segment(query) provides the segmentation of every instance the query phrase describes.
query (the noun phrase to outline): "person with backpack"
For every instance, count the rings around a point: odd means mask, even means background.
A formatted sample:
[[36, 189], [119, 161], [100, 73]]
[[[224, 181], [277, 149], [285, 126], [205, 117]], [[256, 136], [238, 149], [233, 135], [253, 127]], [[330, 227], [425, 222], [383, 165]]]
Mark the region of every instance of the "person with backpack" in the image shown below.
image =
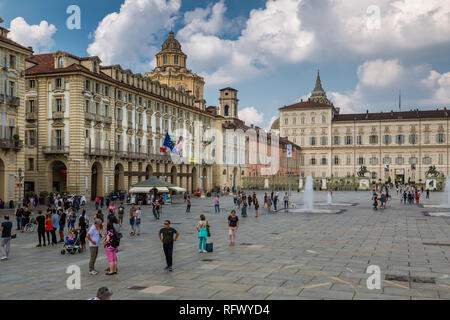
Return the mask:
[[248, 197], [244, 196], [242, 198], [242, 208], [241, 213], [242, 217], [246, 217], [247, 215], [247, 208], [248, 204], [247, 202], [247, 198]]
[[200, 215], [200, 220], [197, 224], [196, 228], [198, 233], [199, 243], [199, 253], [206, 253], [206, 244], [208, 236], [208, 228], [212, 227], [210, 226], [209, 222], [207, 222], [205, 217], [202, 213], [202, 215]]
[[118, 208], [118, 214], [120, 225], [121, 226], [122, 226], [124, 213], [125, 213], [125, 209], [123, 205], [123, 202], [121, 202], [119, 207]]
[[117, 256], [119, 241], [118, 235], [115, 229], [112, 220], [107, 225], [107, 230], [106, 237], [104, 245], [109, 264], [109, 272], [105, 273], [107, 275], [112, 275], [117, 274], [118, 270], [118, 263]]

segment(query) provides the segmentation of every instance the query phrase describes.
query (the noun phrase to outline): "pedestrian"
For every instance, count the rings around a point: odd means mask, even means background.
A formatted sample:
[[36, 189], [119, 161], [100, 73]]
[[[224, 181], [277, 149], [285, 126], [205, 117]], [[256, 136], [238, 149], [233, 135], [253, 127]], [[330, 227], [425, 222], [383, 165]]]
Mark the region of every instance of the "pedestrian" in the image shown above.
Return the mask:
[[80, 241], [82, 248], [83, 251], [86, 251], [86, 243], [87, 227], [87, 221], [86, 212], [84, 209], [79, 219], [78, 229], [80, 230], [79, 237], [80, 237]]
[[220, 213], [219, 197], [219, 196], [217, 193], [216, 196], [214, 200], [215, 213]]
[[199, 252], [202, 253], [206, 253], [206, 244], [208, 236], [208, 228], [210, 228], [210, 224], [206, 220], [205, 216], [203, 214], [201, 215], [200, 216], [200, 220], [197, 224], [196, 228], [198, 233], [199, 243]]
[[112, 295], [113, 294], [111, 290], [110, 290], [106, 287], [102, 287], [98, 289], [96, 297], [88, 299], [89, 300], [93, 300], [91, 301], [98, 300], [110, 300]]
[[[47, 242], [49, 246], [50, 244], [50, 235], [52, 235], [52, 240], [53, 240], [53, 231], [52, 233], [53, 228], [53, 224], [51, 212], [52, 211], [48, 212], [47, 212], [46, 216], [45, 225], [45, 229], [47, 237]], [[54, 244], [53, 241], [52, 242], [52, 246]]]
[[187, 200], [187, 192], [184, 192], [184, 202], [188, 201]]
[[376, 193], [375, 192], [373, 199], [374, 203], [373, 201], [373, 208], [376, 212], [377, 209], [378, 203], [378, 197]]
[[265, 193], [264, 198], [263, 208], [267, 205], [268, 201], [268, 198], [267, 193]]
[[242, 208], [241, 215], [244, 217], [248, 216], [247, 215], [247, 209], [248, 203], [247, 205], [247, 200], [246, 196], [243, 196], [242, 199]]
[[142, 215], [142, 212], [141, 207], [138, 207], [135, 213], [135, 230], [137, 230], [137, 236], [140, 236], [140, 231], [141, 231], [140, 227]]
[[284, 196], [284, 209], [288, 209], [289, 205], [289, 197], [287, 193], [287, 191]]
[[380, 198], [380, 209], [384, 209], [385, 207], [384, 202], [385, 204], [385, 197], [384, 193], [381, 193]]
[[100, 197], [100, 202], [101, 200], [100, 206], [102, 210], [104, 206], [104, 197]]
[[8, 259], [10, 252], [11, 231], [13, 226], [11, 222], [9, 221], [9, 217], [10, 216], [6, 215], [4, 216], [4, 220], [2, 223], [0, 227], [0, 231], [2, 232], [0, 242], [0, 247], [3, 255], [1, 259], [2, 260], [4, 260]]
[[[163, 249], [165, 254], [167, 265], [164, 270], [172, 271], [173, 257], [172, 259], [174, 241], [175, 243], [179, 237], [179, 233], [174, 228], [170, 227], [170, 222], [171, 221], [167, 220], [164, 223], [164, 228], [161, 228], [159, 232], [158, 231], [158, 236], [160, 240], [163, 244]], [[173, 237], [175, 234], [175, 240]]]
[[231, 214], [228, 218], [228, 226], [230, 242], [229, 246], [233, 246], [235, 245], [236, 235], [237, 230], [239, 226], [239, 218], [237, 217], [236, 212], [237, 211], [233, 210], [232, 209]]
[[17, 230], [22, 230], [22, 225], [23, 213], [24, 211], [20, 203], [16, 211]]
[[191, 206], [191, 202], [190, 197], [189, 195], [187, 198], [187, 204], [186, 213], [190, 213]]
[[108, 196], [106, 199], [106, 207], [109, 208], [110, 206], [110, 199]]
[[100, 204], [100, 198], [97, 196], [94, 201], [95, 201], [95, 206], [96, 210], [99, 210]]
[[426, 192], [426, 199], [429, 199], [429, 189], [427, 189]]
[[255, 211], [255, 217], [258, 217], [259, 203], [257, 198], [256, 197], [255, 195], [253, 198], [253, 199]]
[[124, 213], [125, 211], [125, 209], [123, 205], [123, 202], [121, 202], [119, 207], [118, 208], [118, 213], [120, 225], [122, 227]]
[[251, 195], [249, 195], [248, 198], [248, 207], [251, 208], [251, 205], [253, 200]]
[[278, 192], [277, 192], [273, 199], [274, 212], [275, 211], [277, 211], [278, 195]]
[[22, 219], [22, 225], [21, 229], [23, 233], [24, 230], [24, 228], [30, 221], [30, 217], [32, 214], [32, 213], [26, 205], [23, 210]]
[[61, 210], [59, 212], [59, 229], [60, 241], [58, 242], [63, 242], [64, 244], [64, 229], [66, 221], [66, 215], [65, 211]]
[[403, 203], [406, 204], [407, 198], [408, 196], [406, 190], [404, 190], [403, 193]]
[[56, 233], [57, 229], [58, 231], [59, 223], [59, 215], [58, 215], [56, 210], [54, 208], [52, 211], [52, 217], [53, 229], [51, 230], [52, 238], [52, 244], [57, 244]]
[[416, 192], [415, 195], [416, 204], [419, 204], [419, 201], [420, 197], [419, 192]]
[[98, 273], [95, 269], [95, 263], [98, 255], [98, 251], [100, 238], [100, 233], [101, 235], [100, 228], [102, 221], [99, 219], [95, 219], [93, 224], [87, 233], [86, 237], [89, 241], [90, 253], [89, 270], [89, 274], [92, 275], [97, 275]]
[[267, 200], [267, 208], [269, 214], [271, 211], [272, 203], [272, 199], [268, 197]]
[[68, 211], [68, 218], [67, 216], [68, 222], [68, 231], [69, 231], [73, 228], [75, 228], [76, 219], [77, 219], [76, 213], [73, 208], [70, 208]]
[[46, 224], [46, 219], [41, 210], [38, 210], [38, 214], [36, 218], [36, 223], [38, 227], [37, 230], [38, 234], [38, 238], [39, 244], [36, 246], [41, 248], [42, 244], [41, 240], [43, 240], [43, 246], [46, 246], [45, 236]]
[[107, 230], [105, 242], [104, 246], [108, 260], [109, 264], [109, 272], [106, 273], [106, 275], [112, 275], [117, 274], [118, 270], [118, 264], [117, 255], [119, 243], [118, 242], [118, 235], [115, 229], [112, 221], [110, 221], [107, 225]]
[[110, 208], [108, 208], [107, 223], [114, 217], [115, 217], [115, 213], [114, 210], [113, 210]]
[[131, 229], [130, 235], [134, 236], [135, 234], [135, 228], [134, 226], [135, 222], [135, 218], [136, 208], [134, 203], [132, 203], [131, 206], [129, 213], [129, 221]]

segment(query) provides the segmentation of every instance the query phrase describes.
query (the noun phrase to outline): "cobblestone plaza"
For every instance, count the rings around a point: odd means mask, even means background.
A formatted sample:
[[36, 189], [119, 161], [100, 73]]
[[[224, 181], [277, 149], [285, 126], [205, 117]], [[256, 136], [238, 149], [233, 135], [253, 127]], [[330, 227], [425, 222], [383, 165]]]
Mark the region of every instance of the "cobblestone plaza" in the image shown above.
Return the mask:
[[[60, 255], [61, 245], [37, 248], [37, 233], [18, 233], [17, 238], [12, 240], [10, 258], [0, 263], [0, 299], [86, 299], [94, 296], [99, 287], [106, 286], [113, 290], [113, 299], [240, 299], [274, 300], [311, 299], [387, 299], [450, 299], [450, 240], [450, 218], [424, 215], [428, 211], [446, 211], [441, 209], [427, 209], [417, 205], [402, 204], [394, 192], [386, 210], [373, 211], [369, 192], [338, 192], [333, 195], [333, 203], [352, 203], [354, 206], [336, 207], [345, 211], [339, 214], [286, 213], [282, 210], [275, 214], [267, 214], [266, 208], [260, 208], [259, 218], [255, 218], [253, 207], [248, 210], [248, 217], [242, 218], [239, 212], [240, 224], [235, 247], [228, 246], [227, 218], [233, 206], [232, 196], [221, 197], [221, 213], [214, 214], [213, 198], [193, 198], [191, 214], [185, 214], [185, 205], [181, 196], [176, 196], [173, 204], [164, 206], [161, 220], [155, 221], [149, 207], [143, 206], [142, 232], [140, 237], [129, 237], [129, 224], [125, 216], [122, 231], [124, 235], [118, 255], [119, 274], [106, 277], [103, 272], [95, 276], [88, 274], [89, 252], [71, 255]], [[165, 219], [169, 219], [180, 234], [179, 240], [175, 243], [173, 272], [164, 271], [164, 255], [157, 233]], [[197, 253], [198, 238], [195, 227], [201, 213], [212, 224], [213, 253]], [[70, 290], [66, 288], [67, 269], [71, 264], [81, 267], [81, 290]], [[381, 289], [368, 290], [366, 281], [370, 275], [366, 271], [371, 264], [381, 268]], [[101, 272], [107, 265], [106, 254], [101, 247], [95, 268]], [[432, 192], [429, 200], [421, 199], [422, 204], [438, 204], [444, 194]], [[326, 192], [315, 192], [315, 204], [326, 203]], [[291, 200], [299, 205], [303, 204], [303, 193], [293, 192]], [[88, 203], [88, 216], [92, 218], [94, 211], [93, 204]], [[258, 192], [258, 198], [262, 204], [264, 193]], [[13, 219], [13, 213], [3, 209], [1, 216], [8, 212]]]

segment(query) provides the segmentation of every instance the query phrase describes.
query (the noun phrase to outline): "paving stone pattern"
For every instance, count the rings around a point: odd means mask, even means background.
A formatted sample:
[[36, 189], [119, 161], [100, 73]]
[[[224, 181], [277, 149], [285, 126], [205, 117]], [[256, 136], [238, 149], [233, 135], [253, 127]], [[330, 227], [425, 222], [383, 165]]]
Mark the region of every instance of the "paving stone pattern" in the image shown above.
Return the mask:
[[[227, 218], [233, 205], [231, 196], [221, 197], [221, 214], [214, 214], [213, 198], [192, 198], [191, 214], [185, 214], [185, 205], [181, 196], [177, 196], [173, 205], [165, 205], [161, 220], [155, 221], [149, 207], [143, 206], [142, 230], [141, 237], [130, 237], [128, 220], [124, 218], [123, 235], [119, 255], [119, 275], [106, 276], [103, 271], [107, 264], [105, 251], [100, 248], [96, 268], [101, 273], [93, 277], [88, 274], [89, 252], [64, 256], [60, 254], [61, 245], [36, 249], [37, 233], [19, 233], [17, 239], [13, 238], [10, 259], [0, 262], [0, 299], [86, 299], [94, 296], [98, 287], [107, 286], [113, 290], [113, 299], [346, 299], [402, 299], [450, 299], [450, 217], [424, 216], [424, 209], [416, 205], [403, 205], [395, 193], [386, 210], [372, 211], [370, 192], [334, 192], [333, 202], [356, 203], [346, 208], [343, 214], [286, 213], [282, 210], [275, 214], [268, 214], [266, 209], [261, 207], [259, 218], [254, 218], [254, 208], [248, 209], [248, 217], [240, 220], [236, 246], [230, 247], [228, 243]], [[156, 232], [162, 227], [164, 219], [170, 219], [181, 235], [174, 248], [174, 272], [163, 271], [166, 261]], [[214, 253], [199, 253], [196, 226], [200, 214], [205, 214], [211, 226]], [[81, 290], [67, 290], [67, 267], [71, 265], [77, 265], [82, 269]], [[368, 290], [366, 282], [369, 275], [366, 271], [369, 265], [378, 265], [381, 270], [382, 286], [380, 290]], [[431, 200], [422, 199], [424, 204], [439, 204], [442, 193], [431, 193]], [[315, 202], [326, 203], [326, 192], [315, 192]], [[294, 192], [291, 199], [299, 205], [303, 202], [303, 193]], [[92, 217], [94, 212], [92, 204], [87, 204], [88, 215]], [[258, 199], [262, 206], [264, 193], [258, 192]], [[2, 210], [0, 216], [8, 212], [14, 218], [13, 212]], [[444, 211], [440, 208], [425, 211]]]

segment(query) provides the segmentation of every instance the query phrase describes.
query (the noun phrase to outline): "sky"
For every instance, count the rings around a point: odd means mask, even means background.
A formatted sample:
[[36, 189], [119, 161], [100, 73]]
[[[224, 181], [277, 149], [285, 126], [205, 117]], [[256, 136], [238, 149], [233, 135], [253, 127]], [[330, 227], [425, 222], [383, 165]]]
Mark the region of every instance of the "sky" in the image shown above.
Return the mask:
[[[254, 124], [266, 129], [279, 115], [279, 108], [307, 98], [314, 87], [318, 69], [328, 97], [342, 113], [356, 113], [398, 110], [401, 91], [402, 110], [450, 107], [450, 0], [188, 0], [44, 0], [40, 1], [18, 0], [0, 0], [0, 15], [4, 20], [2, 26], [11, 30], [9, 37], [25, 46], [33, 46], [35, 53], [55, 52], [60, 50], [81, 56], [99, 56], [104, 65], [117, 64], [142, 74], [155, 68], [155, 56], [172, 28], [188, 58], [188, 68], [206, 79], [205, 98], [208, 105], [218, 105], [219, 89], [231, 86], [238, 90], [240, 116], [248, 125]], [[71, 17], [74, 11], [67, 12], [72, 4], [80, 8], [80, 29], [68, 29], [67, 20], [74, 21]]]

